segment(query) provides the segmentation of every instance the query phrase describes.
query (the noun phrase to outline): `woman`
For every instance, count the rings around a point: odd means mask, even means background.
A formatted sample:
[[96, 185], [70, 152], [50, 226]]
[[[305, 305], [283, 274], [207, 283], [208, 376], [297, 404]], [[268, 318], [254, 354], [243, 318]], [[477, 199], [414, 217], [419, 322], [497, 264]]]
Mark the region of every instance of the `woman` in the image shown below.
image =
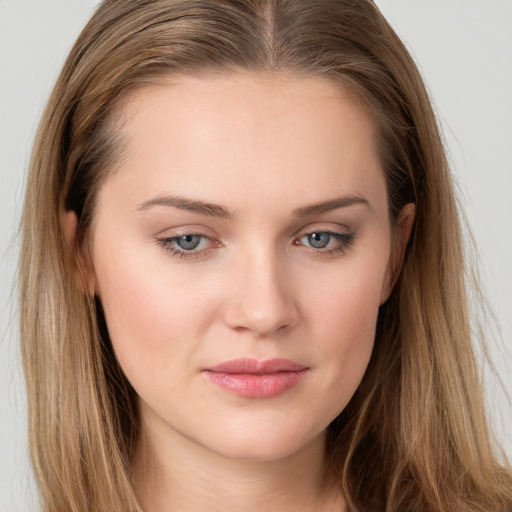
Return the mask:
[[21, 272], [21, 330], [29, 401], [33, 461], [46, 510], [330, 510], [505, 510], [512, 504], [509, 470], [498, 465], [489, 440], [470, 340], [460, 227], [444, 152], [425, 89], [410, 56], [370, 1], [199, 1], [103, 2], [73, 48], [43, 117], [33, 155], [24, 212]]

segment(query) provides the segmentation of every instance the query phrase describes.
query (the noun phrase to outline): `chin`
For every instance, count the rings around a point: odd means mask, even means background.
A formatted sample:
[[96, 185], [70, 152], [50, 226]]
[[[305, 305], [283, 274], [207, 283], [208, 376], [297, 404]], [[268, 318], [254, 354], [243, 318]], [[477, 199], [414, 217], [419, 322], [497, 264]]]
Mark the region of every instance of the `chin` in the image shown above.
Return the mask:
[[325, 429], [317, 433], [289, 428], [277, 424], [264, 426], [260, 424], [257, 428], [239, 430], [234, 432], [228, 430], [225, 436], [207, 439], [201, 443], [204, 447], [224, 458], [241, 461], [271, 462], [285, 459], [302, 451], [308, 452], [313, 447], [318, 448], [318, 443], [325, 444], [326, 433]]

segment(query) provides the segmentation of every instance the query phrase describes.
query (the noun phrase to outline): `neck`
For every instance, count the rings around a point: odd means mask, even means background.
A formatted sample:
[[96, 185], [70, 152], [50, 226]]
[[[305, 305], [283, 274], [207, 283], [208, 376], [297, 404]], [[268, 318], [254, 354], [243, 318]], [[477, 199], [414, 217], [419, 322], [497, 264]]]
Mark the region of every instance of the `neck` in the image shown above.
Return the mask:
[[325, 435], [315, 438], [298, 452], [276, 460], [253, 460], [235, 459], [224, 457], [174, 432], [165, 432], [165, 440], [155, 431], [148, 432], [150, 426], [143, 424], [134, 459], [133, 479], [135, 490], [145, 512], [182, 512], [234, 510], [241, 512], [249, 512], [265, 510], [310, 511], [348, 511], [340, 492], [325, 473]]

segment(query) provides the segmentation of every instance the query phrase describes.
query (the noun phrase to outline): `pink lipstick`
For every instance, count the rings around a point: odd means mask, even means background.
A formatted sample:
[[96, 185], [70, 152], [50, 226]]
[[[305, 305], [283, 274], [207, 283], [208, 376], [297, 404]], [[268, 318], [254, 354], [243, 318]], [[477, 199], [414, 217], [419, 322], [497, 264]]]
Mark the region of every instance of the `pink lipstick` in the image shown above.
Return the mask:
[[285, 359], [274, 359], [262, 361], [247, 358], [243, 358], [225, 362], [203, 370], [203, 372], [212, 383], [227, 391], [241, 396], [253, 398], [268, 398], [277, 396], [294, 387], [302, 380], [308, 371], [308, 367]]

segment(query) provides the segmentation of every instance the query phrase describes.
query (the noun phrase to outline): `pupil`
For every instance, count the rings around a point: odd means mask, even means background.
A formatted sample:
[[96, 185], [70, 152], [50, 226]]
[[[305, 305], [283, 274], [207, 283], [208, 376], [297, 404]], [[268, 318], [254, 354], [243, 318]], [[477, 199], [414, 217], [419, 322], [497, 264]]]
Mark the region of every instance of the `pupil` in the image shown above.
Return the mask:
[[330, 235], [326, 233], [312, 233], [309, 237], [309, 241], [312, 247], [317, 248], [325, 248], [328, 244], [330, 240]]
[[177, 243], [179, 247], [185, 250], [190, 250], [194, 249], [199, 245], [201, 238], [199, 235], [186, 235], [177, 239]]

